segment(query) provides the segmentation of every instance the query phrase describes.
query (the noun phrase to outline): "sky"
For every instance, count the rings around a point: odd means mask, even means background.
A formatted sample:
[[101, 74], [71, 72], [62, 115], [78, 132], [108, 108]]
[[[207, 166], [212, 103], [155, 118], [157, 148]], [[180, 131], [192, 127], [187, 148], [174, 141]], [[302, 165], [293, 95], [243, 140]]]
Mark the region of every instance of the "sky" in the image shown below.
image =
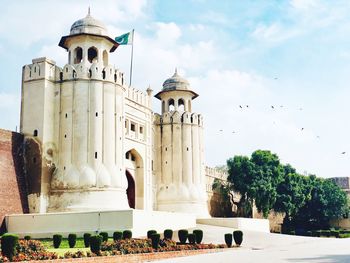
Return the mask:
[[[107, 26], [110, 37], [116, 37], [135, 28], [133, 72], [132, 86], [143, 91], [150, 85], [156, 94], [162, 87], [162, 83], [178, 69], [179, 74], [189, 80], [192, 89], [200, 95], [193, 103], [193, 111], [203, 114], [205, 129], [206, 161], [212, 167], [225, 164], [227, 159], [237, 155], [248, 155], [258, 149], [269, 150], [278, 155], [283, 163], [290, 163], [301, 174], [314, 174], [323, 177], [350, 176], [350, 86], [350, 15], [350, 1], [292, 0], [248, 1], [234, 0], [180, 0], [174, 1], [152, 0], [107, 0], [101, 1], [35, 0], [31, 1], [1, 0], [2, 12], [0, 18], [0, 128], [14, 130], [19, 126], [21, 79], [22, 65], [31, 64], [32, 59], [44, 56], [54, 60], [62, 68], [68, 61], [66, 51], [57, 46], [61, 36], [69, 34], [70, 26], [77, 20], [86, 16], [89, 5], [93, 17], [100, 20]], [[131, 46], [121, 46], [109, 56], [111, 63], [129, 75]], [[154, 112], [160, 112], [160, 104], [154, 99]]]

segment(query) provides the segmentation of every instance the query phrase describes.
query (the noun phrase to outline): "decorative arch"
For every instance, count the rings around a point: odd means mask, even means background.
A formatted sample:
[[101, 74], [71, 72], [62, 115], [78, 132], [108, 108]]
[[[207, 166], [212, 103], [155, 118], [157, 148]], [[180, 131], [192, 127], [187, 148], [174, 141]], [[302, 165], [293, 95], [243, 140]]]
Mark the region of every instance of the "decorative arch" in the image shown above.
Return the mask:
[[168, 111], [174, 111], [175, 109], [175, 104], [174, 99], [169, 99], [168, 102]]
[[74, 50], [74, 64], [78, 64], [81, 63], [83, 56], [83, 51], [81, 47], [76, 47]]
[[184, 99], [180, 98], [178, 101], [178, 111], [185, 111], [186, 110], [185, 103]]
[[[128, 182], [128, 188], [127, 192], [129, 203], [130, 208], [143, 209], [144, 207], [144, 162], [142, 156], [138, 153], [136, 149], [131, 149], [125, 153], [125, 159], [126, 175]], [[132, 191], [134, 191], [134, 202], [132, 199], [132, 194], [133, 195]], [[133, 180], [132, 182], [130, 176], [131, 176]], [[133, 205], [134, 207], [130, 206]]]
[[91, 63], [97, 62], [98, 58], [98, 52], [97, 48], [93, 46], [92, 48], [91, 46], [88, 50], [88, 61]]

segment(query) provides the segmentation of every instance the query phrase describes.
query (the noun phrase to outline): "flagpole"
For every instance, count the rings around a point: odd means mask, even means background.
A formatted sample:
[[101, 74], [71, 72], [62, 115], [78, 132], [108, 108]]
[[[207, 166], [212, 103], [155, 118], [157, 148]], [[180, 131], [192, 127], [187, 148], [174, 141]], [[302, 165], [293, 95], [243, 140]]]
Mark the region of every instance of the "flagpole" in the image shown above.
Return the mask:
[[133, 56], [134, 40], [134, 28], [132, 31], [132, 43], [131, 56], [130, 71], [130, 77], [129, 86], [131, 86], [132, 81], [132, 77], [133, 61]]

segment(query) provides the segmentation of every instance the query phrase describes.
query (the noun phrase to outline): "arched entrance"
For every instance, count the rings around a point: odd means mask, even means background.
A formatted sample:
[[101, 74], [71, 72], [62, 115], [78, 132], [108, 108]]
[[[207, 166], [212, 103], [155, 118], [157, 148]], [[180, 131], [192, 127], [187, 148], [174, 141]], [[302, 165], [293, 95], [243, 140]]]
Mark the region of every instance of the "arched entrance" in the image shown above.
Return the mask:
[[130, 208], [135, 208], [135, 183], [134, 179], [131, 174], [128, 170], [126, 170], [126, 174], [128, 185], [128, 187], [126, 191], [129, 205]]
[[[141, 155], [134, 149], [130, 149], [132, 150], [127, 151], [125, 155], [125, 161], [126, 175], [128, 182], [128, 188], [127, 193], [128, 195], [129, 205], [131, 208], [142, 209], [144, 208], [144, 174], [143, 161]], [[132, 200], [132, 190], [133, 192], [133, 203]], [[129, 191], [130, 193], [130, 200], [129, 197]]]

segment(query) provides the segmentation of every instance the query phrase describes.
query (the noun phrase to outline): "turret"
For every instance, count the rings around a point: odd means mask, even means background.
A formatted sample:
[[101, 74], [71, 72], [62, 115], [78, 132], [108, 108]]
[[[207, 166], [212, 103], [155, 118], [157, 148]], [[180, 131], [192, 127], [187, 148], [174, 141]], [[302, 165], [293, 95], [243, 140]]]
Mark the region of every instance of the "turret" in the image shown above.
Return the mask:
[[160, 117], [155, 119], [156, 133], [155, 146], [157, 150], [155, 158], [156, 160], [157, 192], [157, 209], [165, 211], [194, 213], [199, 217], [208, 217], [207, 200], [205, 189], [205, 176], [202, 116], [192, 112], [192, 100], [199, 96], [198, 94], [191, 90], [189, 82], [180, 76], [175, 69], [174, 75], [163, 83], [163, 89], [154, 96], [162, 101], [162, 113]]

